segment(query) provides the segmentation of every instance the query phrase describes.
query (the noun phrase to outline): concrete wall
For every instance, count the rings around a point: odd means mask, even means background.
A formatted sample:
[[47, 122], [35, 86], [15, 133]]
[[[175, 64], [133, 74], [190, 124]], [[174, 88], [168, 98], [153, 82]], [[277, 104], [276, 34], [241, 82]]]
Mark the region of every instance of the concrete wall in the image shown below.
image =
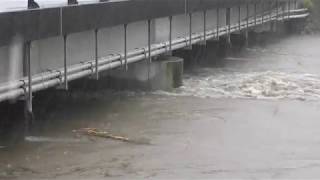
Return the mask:
[[4, 47], [0, 47], [0, 65], [1, 63], [0, 68], [0, 83], [2, 83], [8, 81], [9, 75], [9, 70], [8, 72], [9, 67], [9, 63], [8, 58], [9, 60], [8, 50], [8, 46], [2, 46]]

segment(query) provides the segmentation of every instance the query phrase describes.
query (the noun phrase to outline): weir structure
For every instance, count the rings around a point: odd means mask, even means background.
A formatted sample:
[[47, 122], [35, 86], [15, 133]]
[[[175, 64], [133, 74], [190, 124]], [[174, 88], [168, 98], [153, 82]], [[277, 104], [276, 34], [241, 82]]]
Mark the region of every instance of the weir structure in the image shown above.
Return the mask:
[[47, 8], [38, 8], [0, 13], [0, 102], [23, 102], [28, 113], [32, 114], [32, 101], [36, 96], [36, 92], [50, 88], [56, 88], [68, 90], [70, 82], [81, 78], [90, 77], [98, 80], [102, 72], [121, 67], [121, 71], [129, 71], [131, 64], [141, 61], [150, 64], [159, 60], [158, 56], [165, 55], [180, 54], [171, 52], [181, 49], [192, 49], [192, 45], [205, 45], [211, 41], [225, 41], [230, 44], [230, 37], [235, 33], [242, 34], [247, 41], [250, 30], [262, 28], [276, 28], [287, 22], [291, 22], [295, 19], [303, 19], [309, 15], [307, 9], [300, 8], [299, 1], [295, 0], [128, 0], [122, 1], [99, 2], [88, 4], [69, 3], [67, 6]]

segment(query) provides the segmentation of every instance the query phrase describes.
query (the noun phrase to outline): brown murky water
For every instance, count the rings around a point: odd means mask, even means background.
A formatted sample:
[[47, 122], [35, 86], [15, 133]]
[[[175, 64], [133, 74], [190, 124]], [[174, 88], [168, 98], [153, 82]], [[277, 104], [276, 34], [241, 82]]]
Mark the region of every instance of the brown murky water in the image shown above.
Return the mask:
[[[74, 98], [46, 114], [42, 124], [31, 133], [26, 143], [12, 148], [0, 147], [0, 179], [150, 179], [289, 179], [296, 178], [305, 179], [309, 178], [316, 179], [320, 178], [320, 101], [320, 52], [317, 48], [320, 44], [320, 37], [314, 36], [290, 37], [264, 47], [250, 48], [237, 57], [227, 58], [223, 67], [217, 68], [199, 68], [192, 73], [186, 74], [184, 86], [171, 92], [125, 92], [115, 93], [104, 91], [88, 94], [77, 93]], [[94, 127], [133, 139], [136, 143], [129, 143], [100, 138], [81, 137], [73, 134], [72, 130], [87, 127]]]

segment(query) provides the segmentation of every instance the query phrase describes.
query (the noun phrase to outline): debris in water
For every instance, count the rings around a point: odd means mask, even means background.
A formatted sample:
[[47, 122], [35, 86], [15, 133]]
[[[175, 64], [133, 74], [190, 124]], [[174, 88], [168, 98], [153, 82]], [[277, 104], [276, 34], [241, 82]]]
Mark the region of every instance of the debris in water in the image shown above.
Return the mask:
[[105, 131], [101, 131], [96, 128], [82, 128], [78, 130], [73, 130], [73, 133], [82, 134], [87, 136], [91, 136], [103, 138], [115, 140], [120, 141], [137, 144], [149, 144], [151, 143], [147, 140], [136, 140], [130, 139], [127, 137], [120, 136], [111, 134], [110, 132]]
[[84, 128], [77, 130], [73, 130], [74, 133], [84, 134], [85, 135], [98, 137], [111, 139], [127, 142], [131, 141], [130, 140], [129, 138], [125, 137], [112, 135], [111, 133], [104, 131], [99, 131], [98, 129], [94, 128]]

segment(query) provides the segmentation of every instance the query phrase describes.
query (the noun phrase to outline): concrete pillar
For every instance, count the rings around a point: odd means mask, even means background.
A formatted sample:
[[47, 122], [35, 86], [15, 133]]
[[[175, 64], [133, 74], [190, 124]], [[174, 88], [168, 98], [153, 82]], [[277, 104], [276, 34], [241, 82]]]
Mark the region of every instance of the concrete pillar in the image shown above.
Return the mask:
[[192, 50], [190, 49], [183, 49], [177, 50], [173, 52], [173, 55], [176, 56], [183, 58], [184, 60], [185, 69], [188, 70], [195, 68], [193, 67], [202, 66], [216, 66], [221, 64], [223, 58], [232, 53], [231, 44], [230, 46], [229, 36], [221, 36], [218, 41], [217, 39], [208, 40], [206, 44], [200, 43], [192, 46]]
[[220, 58], [219, 57], [220, 48], [219, 44], [219, 40], [213, 39], [212, 40], [208, 40], [207, 43], [205, 54], [205, 61], [201, 64], [208, 65], [216, 65], [219, 61]]
[[198, 54], [199, 59], [197, 61], [198, 65], [203, 66], [215, 66], [220, 60], [220, 58], [219, 53], [224, 51], [225, 50], [223, 46], [220, 46], [220, 44], [219, 40], [213, 39], [212, 40], [208, 40], [205, 46], [198, 45], [197, 47], [193, 47], [195, 48], [193, 49], [198, 51], [193, 53], [196, 54]]
[[231, 48], [231, 41], [230, 36], [223, 36], [219, 38], [219, 48], [217, 56], [218, 54], [218, 58], [223, 58], [227, 56], [230, 52]]
[[131, 89], [154, 90], [169, 90], [178, 87], [182, 85], [183, 71], [183, 64], [184, 62], [182, 58], [171, 56], [163, 56], [149, 64], [148, 62], [144, 61], [139, 62], [129, 65], [128, 71], [118, 70], [112, 70], [109, 75], [109, 79], [110, 87], [118, 89]]
[[252, 30], [251, 29], [248, 33], [248, 46], [251, 47], [255, 45], [256, 45], [257, 41], [257, 35], [258, 33]]
[[26, 115], [25, 102], [23, 101], [12, 102], [4, 102], [0, 104], [0, 117], [1, 115], [0, 124], [0, 146], [8, 146], [16, 144], [23, 141], [28, 127], [28, 122], [29, 122]]
[[284, 22], [285, 30], [287, 34], [294, 34], [303, 32], [307, 23], [308, 22], [304, 19], [291, 19], [289, 20]]
[[233, 52], [238, 53], [245, 47], [247, 43], [246, 42], [247, 40], [246, 33], [244, 30], [243, 32], [241, 31], [242, 32], [233, 33], [230, 35], [231, 45], [232, 43], [232, 48]]
[[198, 51], [197, 47], [196, 50], [192, 50], [191, 48], [186, 48], [182, 49], [176, 50], [172, 52], [172, 55], [176, 57], [180, 57], [180, 58], [184, 59], [184, 69], [188, 69], [187, 70], [197, 65], [197, 58], [195, 54], [194, 53]]

